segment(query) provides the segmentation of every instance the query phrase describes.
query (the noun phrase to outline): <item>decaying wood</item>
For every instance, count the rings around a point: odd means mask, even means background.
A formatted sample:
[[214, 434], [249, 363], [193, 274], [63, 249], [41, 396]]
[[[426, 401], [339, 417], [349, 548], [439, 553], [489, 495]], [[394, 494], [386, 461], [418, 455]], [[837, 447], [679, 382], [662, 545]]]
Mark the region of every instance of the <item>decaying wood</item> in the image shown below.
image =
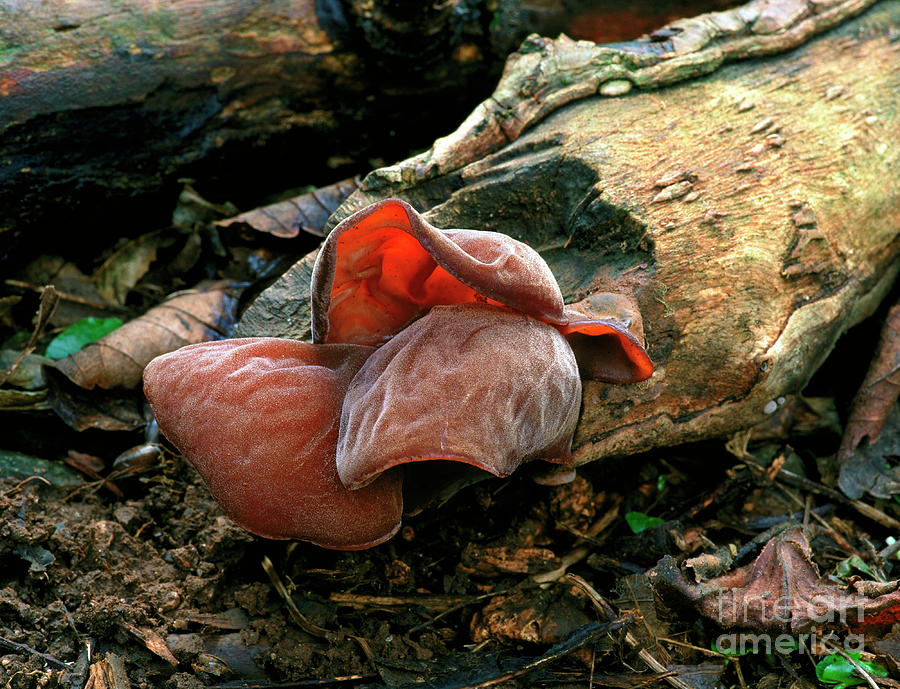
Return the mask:
[[[460, 166], [428, 167], [421, 156], [373, 173], [331, 219], [336, 221], [364, 205], [391, 195], [406, 199], [438, 227], [465, 227], [503, 231], [539, 248], [557, 275], [568, 303], [595, 291], [633, 291], [641, 306], [649, 350], [658, 370], [648, 382], [625, 387], [587, 382], [575, 450], [579, 462], [726, 434], [756, 424], [778, 409], [782, 397], [801, 390], [843, 331], [874, 310], [900, 269], [900, 189], [890, 171], [900, 167], [900, 49], [895, 28], [900, 20], [900, 1], [887, 0], [792, 52], [718, 68], [713, 74], [645, 93], [608, 97], [581, 94], [500, 149], [473, 138], [471, 152], [459, 141]], [[304, 258], [246, 313], [239, 334], [308, 336], [308, 275], [312, 258]], [[546, 49], [533, 74], [557, 69], [572, 46], [563, 42]], [[819, 13], [840, 3], [813, 3]]]
[[[165, 224], [181, 176], [196, 176], [218, 185], [217, 193], [234, 201], [248, 186], [261, 195], [312, 182], [323, 183], [330, 167], [346, 168], [353, 156], [384, 155], [396, 148], [401, 130], [404, 145], [421, 147], [464, 115], [466, 95], [488, 92], [503, 60], [474, 4], [458, 0], [440, 3], [344, 3], [333, 0], [170, 0], [105, 0], [20, 2], [0, 0], [0, 233], [8, 251], [34, 231], [37, 243], [59, 223], [111, 227], [115, 232]], [[425, 140], [414, 140], [430, 126], [435, 127]], [[417, 24], [401, 21], [413, 10]]]
[[623, 44], [599, 45], [586, 41], [571, 41], [565, 35], [554, 41], [532, 35], [508, 61], [502, 79], [490, 98], [480, 104], [453, 134], [437, 140], [428, 151], [395, 165], [375, 171], [366, 182], [372, 187], [417, 181], [455, 170], [495, 151], [558, 108], [594, 94], [610, 97], [625, 95], [633, 89], [656, 89], [715, 71], [727, 62], [785, 52], [870, 7], [877, 0], [753, 0], [737, 8], [675, 21], [638, 40]]

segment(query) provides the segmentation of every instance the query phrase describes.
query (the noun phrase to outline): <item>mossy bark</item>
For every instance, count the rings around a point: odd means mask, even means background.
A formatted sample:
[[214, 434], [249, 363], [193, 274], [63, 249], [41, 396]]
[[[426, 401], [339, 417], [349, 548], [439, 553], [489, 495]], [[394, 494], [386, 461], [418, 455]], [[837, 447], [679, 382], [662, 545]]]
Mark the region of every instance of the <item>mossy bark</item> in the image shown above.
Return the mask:
[[[452, 127], [493, 86], [505, 54], [496, 54], [476, 1], [461, 0], [419, 7], [417, 26], [391, 25], [390, 2], [368, 3], [368, 9], [333, 0], [211, 0], [152, 2], [145, 0], [48, 0], [24, 3], [0, 1], [0, 241], [9, 252], [24, 242], [46, 251], [46, 232], [55, 227], [85, 227], [89, 233], [132, 234], [167, 223], [179, 190], [178, 177], [194, 177], [200, 190], [216, 200], [255, 204], [269, 194], [308, 184], [320, 185], [360, 172], [353, 162], [373, 157], [393, 160], [401, 137], [406, 155]], [[63, 245], [68, 233], [55, 233]]]

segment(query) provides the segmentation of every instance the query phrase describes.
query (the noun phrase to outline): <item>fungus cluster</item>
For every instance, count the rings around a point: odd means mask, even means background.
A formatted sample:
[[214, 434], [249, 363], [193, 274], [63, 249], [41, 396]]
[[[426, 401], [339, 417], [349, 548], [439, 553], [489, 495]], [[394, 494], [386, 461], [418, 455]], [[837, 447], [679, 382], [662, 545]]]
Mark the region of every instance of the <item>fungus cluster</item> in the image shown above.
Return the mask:
[[640, 319], [613, 295], [597, 295], [567, 307], [550, 268], [532, 248], [503, 234], [471, 230], [440, 230], [430, 225], [406, 202], [390, 199], [372, 205], [343, 220], [325, 240], [311, 276], [313, 343], [274, 338], [246, 338], [194, 344], [154, 359], [144, 371], [144, 389], [163, 433], [196, 467], [225, 512], [242, 528], [268, 538], [305, 540], [330, 549], [362, 549], [384, 542], [398, 530], [403, 510], [404, 464], [437, 460], [461, 462], [503, 478], [524, 462], [539, 459], [564, 465], [572, 462], [570, 447], [581, 404], [581, 376], [618, 383], [640, 381], [652, 375], [652, 365], [641, 343]]

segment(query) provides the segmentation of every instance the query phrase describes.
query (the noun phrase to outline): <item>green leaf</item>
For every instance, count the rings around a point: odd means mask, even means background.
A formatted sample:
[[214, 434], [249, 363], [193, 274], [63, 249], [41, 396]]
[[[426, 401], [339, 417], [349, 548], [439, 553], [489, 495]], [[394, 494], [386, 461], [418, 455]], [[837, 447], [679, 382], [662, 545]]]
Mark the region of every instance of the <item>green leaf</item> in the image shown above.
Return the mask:
[[871, 568], [858, 555], [854, 555], [839, 562], [835, 569], [835, 576], [842, 580], [847, 578], [857, 571], [862, 573], [873, 579], [877, 579]]
[[71, 325], [53, 339], [47, 347], [46, 356], [52, 359], [62, 359], [77, 352], [86, 345], [99, 339], [123, 325], [122, 321], [118, 318], [105, 318], [87, 317]]
[[629, 512], [625, 514], [625, 519], [633, 533], [639, 533], [645, 530], [664, 524], [666, 521], [658, 517], [654, 517], [640, 512]]
[[[823, 683], [836, 685], [836, 689], [843, 689], [865, 683], [867, 681], [859, 675], [855, 667], [843, 656], [839, 654], [829, 654], [816, 664], [816, 676]], [[870, 674], [879, 677], [887, 676], [887, 670], [881, 665], [861, 660], [861, 654], [857, 652], [848, 652], [847, 654]]]

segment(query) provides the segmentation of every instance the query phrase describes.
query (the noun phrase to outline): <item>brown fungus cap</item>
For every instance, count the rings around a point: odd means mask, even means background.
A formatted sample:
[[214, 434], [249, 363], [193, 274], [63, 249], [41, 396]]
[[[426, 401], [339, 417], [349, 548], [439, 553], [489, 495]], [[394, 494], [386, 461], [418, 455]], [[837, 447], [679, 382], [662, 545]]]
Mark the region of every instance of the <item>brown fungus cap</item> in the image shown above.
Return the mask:
[[544, 259], [530, 247], [506, 235], [487, 231], [434, 228], [408, 203], [394, 198], [372, 204], [343, 220], [328, 236], [317, 258], [311, 281], [313, 342], [340, 342], [375, 345], [385, 342], [435, 305], [482, 303], [508, 307], [560, 328], [577, 354], [582, 377], [617, 383], [637, 382], [651, 376], [653, 367], [643, 345], [640, 314], [631, 300], [621, 295], [598, 294], [565, 308], [559, 287]]
[[388, 474], [359, 491], [347, 491], [337, 476], [335, 455], [342, 401], [351, 379], [373, 351], [368, 347], [352, 345], [318, 345], [272, 338], [246, 338], [191, 345], [152, 360], [144, 372], [144, 388], [163, 433], [194, 464], [226, 514], [246, 530], [267, 538], [304, 540], [333, 549], [358, 549], [373, 546], [391, 537], [399, 527], [402, 508], [400, 475]]
[[648, 379], [653, 373], [653, 364], [643, 345], [644, 336], [641, 315], [632, 298], [621, 294], [607, 293], [595, 293], [578, 303], [566, 306], [565, 311], [567, 323], [557, 328], [565, 335], [575, 354], [582, 378], [617, 383], [632, 383]]
[[508, 306], [545, 322], [564, 324], [563, 301], [559, 286], [544, 260], [530, 247], [504, 234], [474, 230], [440, 230], [432, 226], [406, 202], [394, 198], [373, 204], [346, 218], [329, 235], [319, 253], [312, 275], [312, 329], [314, 342], [342, 342], [373, 345], [384, 342], [433, 306], [439, 305], [478, 302]]
[[337, 453], [338, 472], [345, 485], [352, 488], [366, 485], [392, 466], [413, 462], [447, 460], [471, 464], [497, 476], [508, 476], [524, 461], [536, 459], [565, 463], [571, 461], [570, 446], [580, 409], [581, 385], [574, 356], [568, 343], [555, 328], [513, 310], [481, 304], [438, 306], [387, 342], [370, 357], [351, 383], [344, 402]]
[[392, 199], [371, 205], [342, 222], [325, 241], [311, 278], [314, 344], [265, 337], [194, 344], [153, 360], [144, 371], [145, 390], [164, 434], [194, 463], [225, 512], [241, 526], [263, 537], [307, 540], [327, 548], [350, 549], [370, 547], [387, 539], [398, 529], [402, 507], [400, 472], [383, 472], [396, 465], [433, 460], [459, 461], [498, 476], [509, 476], [524, 460], [541, 459], [567, 465], [581, 398], [580, 376], [615, 382], [634, 382], [651, 376], [653, 368], [644, 348], [639, 314], [629, 298], [596, 294], [567, 308], [547, 263], [529, 247], [502, 234], [469, 230], [438, 230], [427, 223], [406, 203]]

